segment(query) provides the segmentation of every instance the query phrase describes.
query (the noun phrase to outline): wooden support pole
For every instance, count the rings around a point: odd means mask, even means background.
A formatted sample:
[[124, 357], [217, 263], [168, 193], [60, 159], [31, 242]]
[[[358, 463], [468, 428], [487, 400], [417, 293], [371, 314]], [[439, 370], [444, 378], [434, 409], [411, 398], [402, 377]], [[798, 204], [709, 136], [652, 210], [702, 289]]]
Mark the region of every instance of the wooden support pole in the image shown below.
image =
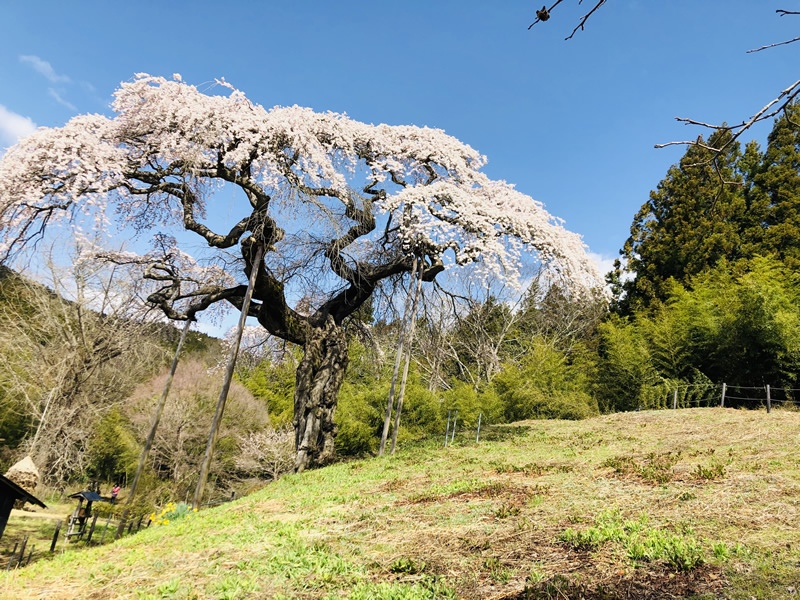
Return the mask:
[[228, 362], [214, 417], [213, 418], [204, 456], [193, 501], [193, 508], [199, 508], [201, 503], [213, 455], [214, 448], [225, 407], [229, 391], [243, 331], [253, 293], [253, 289], [262, 260], [264, 248], [259, 243], [253, 262], [246, 292], [241, 307], [241, 313], [237, 328], [237, 332], [228, 358]]
[[187, 319], [180, 338], [162, 394], [156, 409], [146, 441], [139, 460], [133, 482], [131, 486], [116, 534], [116, 538], [121, 537], [127, 519], [129, 515], [141, 476], [152, 446], [154, 439], [178, 364], [180, 355], [193, 319]]
[[29, 564], [34, 553], [36, 545], [34, 544], [31, 549], [28, 555], [28, 557], [25, 563], [26, 567]]
[[51, 553], [55, 551], [56, 546], [58, 539], [62, 522], [61, 520], [58, 520], [56, 524], [55, 529], [50, 548]]
[[479, 441], [479, 439], [481, 424], [482, 412], [479, 412], [479, 419], [477, 428], [476, 443], [480, 442]]
[[99, 543], [102, 545], [108, 528], [111, 520], [112, 519], [112, 515], [110, 514], [104, 528], [103, 532], [101, 536], [101, 539]]
[[396, 386], [405, 345], [405, 337], [407, 333], [407, 323], [409, 319], [409, 313], [411, 309], [412, 289], [414, 282], [414, 275], [416, 274], [418, 257], [415, 254], [413, 259], [409, 289], [407, 294], [400, 333], [398, 337], [398, 342], [395, 362], [386, 409], [379, 451], [379, 456], [384, 456], [391, 420]]
[[673, 409], [677, 409], [678, 395], [678, 391], [677, 388], [674, 392], [673, 399]]
[[97, 520], [99, 516], [99, 513], [95, 513], [94, 517], [93, 517], [92, 521], [87, 538], [87, 543], [90, 543], [95, 527]]
[[453, 425], [451, 439], [451, 446], [453, 443], [456, 430], [457, 419], [458, 413], [458, 409], [456, 409], [455, 412], [453, 421]]
[[450, 428], [451, 409], [449, 409], [448, 412], [447, 419], [447, 423], [446, 430], [444, 447], [446, 448], [448, 444], [448, 440]]
[[727, 389], [726, 383], [722, 383], [722, 390], [720, 407], [724, 407], [726, 393], [726, 389]]
[[392, 434], [392, 441], [390, 453], [394, 454], [396, 449], [396, 445], [400, 424], [405, 390], [409, 368], [416, 318], [419, 297], [421, 288], [424, 265], [424, 260], [419, 260], [415, 291], [413, 299], [409, 325], [406, 337], [406, 349], [404, 369], [398, 394], [396, 414], [395, 415], [394, 428]]
[[768, 385], [767, 383], [766, 388], [767, 411], [769, 414], [771, 411], [771, 391], [769, 383]]

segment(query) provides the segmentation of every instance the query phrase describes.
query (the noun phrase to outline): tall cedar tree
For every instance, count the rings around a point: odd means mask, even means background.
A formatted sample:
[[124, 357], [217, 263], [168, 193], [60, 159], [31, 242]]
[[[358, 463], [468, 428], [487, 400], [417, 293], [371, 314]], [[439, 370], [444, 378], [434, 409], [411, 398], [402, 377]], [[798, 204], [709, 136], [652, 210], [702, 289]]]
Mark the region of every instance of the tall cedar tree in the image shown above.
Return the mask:
[[[717, 155], [715, 169], [712, 151], [700, 146], [690, 146], [678, 165], [673, 165], [634, 218], [631, 233], [621, 252], [625, 266], [618, 264], [612, 279], [618, 299], [618, 311], [624, 314], [653, 308], [668, 298], [670, 278], [685, 285], [694, 276], [714, 266], [723, 259], [733, 264], [756, 255], [775, 255], [791, 268], [800, 267], [800, 134], [798, 105], [794, 105], [774, 123], [766, 151], [762, 154], [755, 142], [749, 143], [743, 154], [738, 143], [728, 144], [731, 133], [723, 130], [712, 133], [705, 146], [724, 149]], [[633, 276], [623, 282], [622, 268]]]
[[772, 253], [793, 270], [800, 268], [800, 105], [795, 104], [776, 121], [768, 140], [768, 145], [754, 179], [753, 194], [757, 200], [768, 206], [760, 254]]

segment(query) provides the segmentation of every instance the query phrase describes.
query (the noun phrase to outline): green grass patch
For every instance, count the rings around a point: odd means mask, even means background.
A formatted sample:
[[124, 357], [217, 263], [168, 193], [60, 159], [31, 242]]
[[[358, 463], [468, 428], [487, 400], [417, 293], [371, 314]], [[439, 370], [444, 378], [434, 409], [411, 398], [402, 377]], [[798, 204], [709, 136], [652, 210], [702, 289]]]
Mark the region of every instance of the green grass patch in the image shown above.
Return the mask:
[[394, 456], [350, 461], [285, 477], [254, 494], [100, 547], [68, 551], [3, 576], [3, 597], [174, 599], [258, 598], [327, 599], [543, 598], [684, 597], [741, 599], [789, 597], [800, 567], [800, 527], [795, 519], [800, 464], [796, 457], [796, 442], [800, 437], [800, 413], [784, 411], [762, 412], [721, 409], [696, 409], [601, 416], [583, 421], [540, 421], [482, 431], [481, 442], [442, 448], [439, 440], [403, 444]]

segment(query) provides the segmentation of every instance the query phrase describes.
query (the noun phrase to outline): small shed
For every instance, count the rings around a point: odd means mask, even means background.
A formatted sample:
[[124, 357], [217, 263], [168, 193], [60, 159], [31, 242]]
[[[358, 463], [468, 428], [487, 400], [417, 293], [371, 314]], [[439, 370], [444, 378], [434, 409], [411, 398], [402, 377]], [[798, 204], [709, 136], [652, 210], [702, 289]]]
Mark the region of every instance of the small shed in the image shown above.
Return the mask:
[[[78, 503], [69, 520], [69, 527], [67, 533], [67, 538], [75, 537], [80, 538], [85, 532], [88, 518], [92, 516], [92, 504], [95, 502], [110, 502], [110, 499], [102, 496], [97, 491], [81, 491], [67, 496], [72, 499], [77, 499]], [[77, 531], [75, 530], [77, 525]]]
[[15, 501], [19, 500], [40, 506], [46, 508], [44, 503], [27, 491], [3, 475], [0, 475], [0, 539], [2, 536]]

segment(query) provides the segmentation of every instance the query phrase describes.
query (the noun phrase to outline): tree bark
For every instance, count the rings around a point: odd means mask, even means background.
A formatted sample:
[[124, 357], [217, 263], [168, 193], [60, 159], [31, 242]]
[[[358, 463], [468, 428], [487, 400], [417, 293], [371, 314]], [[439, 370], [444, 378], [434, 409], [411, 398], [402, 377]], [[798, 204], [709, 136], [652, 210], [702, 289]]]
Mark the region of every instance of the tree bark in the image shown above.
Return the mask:
[[309, 328], [304, 350], [304, 355], [297, 368], [294, 402], [294, 422], [296, 451], [295, 472], [301, 472], [309, 467], [323, 465], [333, 460], [335, 454], [334, 441], [337, 429], [334, 420], [339, 388], [343, 380], [348, 361], [347, 342], [344, 330], [329, 316], [323, 326]]

